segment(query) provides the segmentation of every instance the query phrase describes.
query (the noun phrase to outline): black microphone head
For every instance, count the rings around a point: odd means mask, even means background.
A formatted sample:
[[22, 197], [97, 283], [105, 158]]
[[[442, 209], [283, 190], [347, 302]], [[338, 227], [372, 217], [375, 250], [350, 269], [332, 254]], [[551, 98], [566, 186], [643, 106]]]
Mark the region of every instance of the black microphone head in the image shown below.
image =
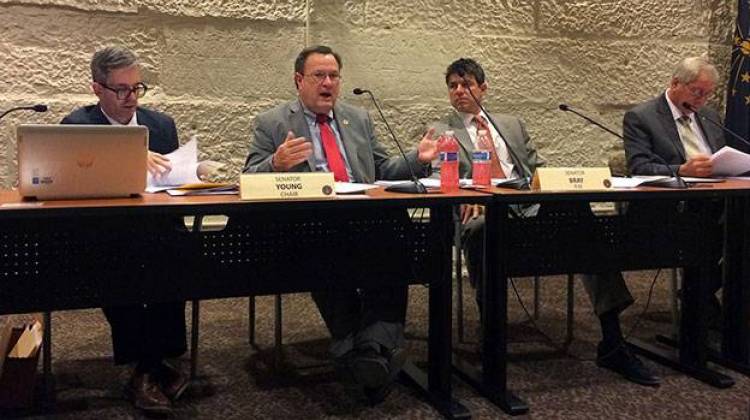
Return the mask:
[[559, 104], [559, 109], [563, 111], [567, 111], [569, 110], [569, 106], [566, 104]]
[[356, 95], [360, 95], [366, 92], [367, 91], [360, 88], [354, 88], [352, 92]]
[[696, 108], [690, 104], [686, 102], [683, 102], [682, 105], [684, 108], [692, 112], [696, 112]]
[[36, 112], [46, 112], [48, 109], [47, 105], [41, 104], [36, 104], [38, 105], [35, 105], [31, 108]]

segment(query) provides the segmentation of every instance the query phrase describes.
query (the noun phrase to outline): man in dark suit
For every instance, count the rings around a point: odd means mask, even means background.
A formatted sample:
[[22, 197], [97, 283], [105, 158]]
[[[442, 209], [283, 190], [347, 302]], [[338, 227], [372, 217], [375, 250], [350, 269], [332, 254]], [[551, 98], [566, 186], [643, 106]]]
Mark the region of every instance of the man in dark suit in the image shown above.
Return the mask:
[[[298, 92], [298, 99], [280, 105], [257, 116], [254, 122], [253, 138], [244, 172], [301, 172], [332, 171], [336, 181], [370, 183], [380, 179], [406, 179], [410, 177], [407, 163], [399, 156], [389, 157], [382, 145], [376, 139], [373, 124], [367, 111], [338, 101], [341, 82], [341, 57], [327, 46], [316, 46], [302, 50], [295, 61], [294, 81]], [[311, 294], [332, 336], [330, 352], [339, 371], [355, 380], [374, 403], [380, 400], [404, 363], [403, 334], [408, 288], [404, 286], [375, 286], [360, 290], [352, 289], [338, 290], [332, 288]], [[437, 146], [430, 133], [418, 144], [418, 149], [407, 154], [408, 163], [418, 175], [429, 172], [429, 164], [437, 155]]]
[[[481, 103], [488, 92], [488, 86], [483, 69], [475, 60], [462, 58], [449, 65], [445, 77], [453, 112], [440, 121], [430, 126], [438, 132], [453, 130], [458, 139], [460, 147], [460, 172], [462, 177], [471, 177], [471, 155], [476, 143], [478, 130], [485, 130], [491, 135], [492, 144], [487, 146], [491, 152], [493, 178], [530, 178], [537, 167], [545, 165], [528, 134], [522, 121], [514, 116], [503, 114], [488, 115], [482, 112], [470, 93]], [[643, 385], [657, 386], [660, 381], [624, 344], [618, 314], [634, 302], [619, 272], [582, 274], [584, 284], [601, 324], [602, 340], [598, 346], [597, 365], [621, 374], [627, 379]], [[462, 236], [471, 284], [477, 288], [477, 302], [481, 304], [482, 294], [481, 284], [478, 280], [483, 262], [484, 217], [480, 206], [462, 206], [461, 213], [463, 227]], [[556, 210], [573, 211], [585, 216], [592, 214], [589, 205], [579, 206], [561, 205], [545, 205], [520, 206], [514, 209], [524, 217], [532, 217]], [[489, 121], [496, 122], [498, 131]], [[509, 146], [513, 153], [508, 152]]]
[[[115, 363], [120, 364], [135, 363], [135, 369], [128, 388], [135, 406], [145, 411], [161, 413], [171, 411], [171, 402], [179, 398], [188, 385], [188, 378], [176, 368], [167, 363], [165, 359], [177, 357], [186, 352], [185, 302], [181, 302], [102, 308], [111, 326]], [[171, 117], [158, 112], [138, 107], [138, 99], [146, 93], [147, 87], [142, 81], [136, 56], [129, 50], [117, 47], [111, 47], [95, 52], [91, 63], [92, 89], [99, 99], [97, 104], [77, 109], [62, 120], [62, 124], [143, 125], [149, 129], [148, 171], [155, 176], [166, 174], [171, 168], [169, 160], [161, 155], [174, 151], [179, 146], [175, 124]]]
[[[707, 100], [714, 92], [718, 78], [718, 71], [705, 57], [690, 57], [684, 59], [676, 66], [668, 88], [664, 93], [629, 110], [625, 115], [623, 121], [624, 144], [629, 170], [632, 175], [669, 175], [676, 173], [681, 176], [698, 177], [712, 177], [713, 167], [710, 156], [725, 145], [724, 133], [720, 128], [705, 120], [721, 121], [717, 111], [704, 106]], [[722, 225], [717, 223], [706, 242], [716, 244], [712, 248], [712, 261], [716, 261], [710, 283], [712, 295], [707, 309], [710, 326], [717, 328], [720, 324], [720, 305], [714, 293], [721, 287]], [[717, 221], [722, 220], [723, 206], [717, 202], [711, 209]], [[662, 205], [649, 207], [651, 212], [665, 212], [671, 210]], [[639, 211], [647, 211], [638, 207]]]

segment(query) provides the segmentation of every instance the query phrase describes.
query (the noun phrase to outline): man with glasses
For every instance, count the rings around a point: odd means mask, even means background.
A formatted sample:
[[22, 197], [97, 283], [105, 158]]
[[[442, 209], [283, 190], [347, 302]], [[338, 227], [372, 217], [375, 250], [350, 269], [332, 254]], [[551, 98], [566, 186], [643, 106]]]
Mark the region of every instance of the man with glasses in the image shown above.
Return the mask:
[[[675, 68], [668, 89], [661, 95], [637, 106], [626, 113], [623, 120], [624, 145], [630, 175], [670, 175], [674, 172], [682, 176], [699, 177], [712, 177], [713, 166], [709, 156], [725, 145], [724, 132], [718, 127], [703, 120], [721, 121], [717, 111], [704, 106], [707, 100], [714, 92], [718, 78], [718, 71], [704, 56], [684, 58]], [[712, 270], [711, 289], [712, 293], [707, 310], [709, 326], [718, 330], [720, 323], [721, 308], [715, 293], [721, 286], [722, 230], [718, 222], [707, 241], [712, 244], [712, 261], [717, 261]], [[663, 214], [674, 209], [653, 203], [650, 210], [654, 214]], [[718, 203], [710, 209], [715, 215], [717, 221], [722, 218], [723, 207]]]
[[[299, 98], [258, 115], [254, 122], [253, 138], [245, 166], [244, 172], [296, 172], [331, 171], [336, 181], [372, 183], [378, 179], [409, 179], [408, 163], [400, 156], [389, 157], [381, 144], [377, 141], [372, 122], [367, 111], [338, 101], [341, 84], [341, 57], [327, 46], [316, 46], [303, 49], [295, 60], [294, 79]], [[311, 293], [332, 336], [330, 351], [338, 371], [346, 378], [355, 381], [372, 403], [380, 402], [387, 394], [389, 386], [405, 362], [405, 353], [403, 349], [403, 332], [408, 290], [406, 286], [377, 286], [378, 279], [373, 279], [374, 286], [363, 289], [329, 289]], [[407, 154], [407, 160], [417, 174], [427, 175], [431, 161], [437, 157], [437, 145], [430, 131], [419, 143], [417, 150]], [[406, 217], [401, 212], [393, 217]]]
[[676, 66], [668, 89], [661, 95], [637, 106], [625, 114], [623, 124], [624, 144], [631, 175], [672, 175], [665, 162], [671, 166], [673, 171], [683, 176], [702, 177], [711, 177], [713, 168], [709, 156], [724, 146], [725, 141], [722, 129], [703, 121], [703, 117], [719, 121], [719, 115], [712, 109], [703, 107], [709, 97], [714, 92], [718, 77], [717, 69], [703, 57], [690, 57], [683, 60]]
[[[188, 385], [188, 379], [179, 369], [167, 363], [166, 359], [178, 357], [186, 351], [185, 302], [178, 302], [102, 308], [111, 326], [114, 357], [116, 364], [134, 363], [135, 367], [128, 389], [135, 407], [151, 413], [165, 413], [170, 411], [172, 402], [179, 398]], [[155, 176], [166, 174], [171, 168], [170, 162], [162, 155], [174, 151], [179, 146], [175, 124], [172, 118], [165, 114], [139, 107], [137, 100], [146, 93], [147, 87], [142, 81], [138, 62], [135, 54], [125, 48], [109, 47], [95, 53], [91, 62], [92, 88], [99, 99], [97, 104], [79, 108], [64, 118], [61, 124], [118, 125], [142, 125], [149, 129], [148, 171]]]

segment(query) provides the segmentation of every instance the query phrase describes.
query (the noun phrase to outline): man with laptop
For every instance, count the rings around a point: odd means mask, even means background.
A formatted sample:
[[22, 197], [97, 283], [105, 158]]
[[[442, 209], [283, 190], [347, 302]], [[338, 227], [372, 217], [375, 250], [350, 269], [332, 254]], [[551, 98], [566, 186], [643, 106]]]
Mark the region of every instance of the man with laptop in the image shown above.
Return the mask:
[[[169, 413], [173, 401], [179, 398], [188, 385], [188, 379], [180, 370], [167, 363], [166, 359], [178, 357], [186, 351], [185, 302], [178, 302], [102, 308], [111, 326], [115, 363], [119, 364], [134, 363], [135, 367], [128, 389], [134, 405], [138, 408], [151, 413]], [[138, 61], [134, 53], [122, 47], [109, 47], [96, 52], [91, 60], [92, 89], [99, 99], [97, 104], [79, 108], [64, 118], [62, 124], [145, 126], [149, 132], [148, 171], [156, 177], [167, 174], [171, 169], [170, 161], [162, 155], [171, 152], [179, 147], [175, 124], [172, 118], [165, 114], [139, 107], [138, 99], [144, 95], [148, 88], [142, 81]]]

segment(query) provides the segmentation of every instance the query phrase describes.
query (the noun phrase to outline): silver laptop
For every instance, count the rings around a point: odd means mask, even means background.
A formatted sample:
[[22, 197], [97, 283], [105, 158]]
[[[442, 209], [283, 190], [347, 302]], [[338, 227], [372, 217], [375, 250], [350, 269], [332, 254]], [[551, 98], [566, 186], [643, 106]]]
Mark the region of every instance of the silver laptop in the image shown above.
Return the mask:
[[54, 199], [124, 197], [142, 193], [146, 185], [148, 141], [148, 129], [142, 126], [74, 125], [18, 125], [17, 132], [19, 191], [22, 196], [40, 199]]

